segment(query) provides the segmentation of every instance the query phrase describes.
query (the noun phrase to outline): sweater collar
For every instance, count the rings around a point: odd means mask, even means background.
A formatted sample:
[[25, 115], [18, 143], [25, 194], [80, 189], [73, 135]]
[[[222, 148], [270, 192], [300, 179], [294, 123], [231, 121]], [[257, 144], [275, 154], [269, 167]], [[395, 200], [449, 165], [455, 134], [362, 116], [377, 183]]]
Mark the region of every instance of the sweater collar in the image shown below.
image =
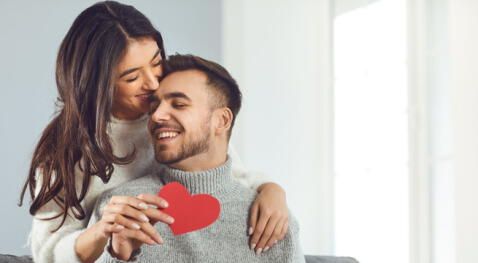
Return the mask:
[[164, 185], [173, 182], [179, 182], [192, 194], [204, 193], [211, 194], [224, 190], [230, 185], [232, 181], [231, 165], [232, 161], [228, 155], [226, 162], [222, 165], [208, 170], [196, 172], [189, 172], [169, 167], [165, 165], [160, 165], [160, 169], [158, 172], [159, 178]]
[[[109, 134], [114, 134], [114, 136], [127, 136], [134, 135], [138, 133], [138, 131], [147, 131], [147, 123], [150, 115], [146, 114], [135, 120], [123, 120], [115, 118], [113, 115], [110, 115], [110, 120], [108, 130]], [[141, 136], [145, 136], [142, 133]]]

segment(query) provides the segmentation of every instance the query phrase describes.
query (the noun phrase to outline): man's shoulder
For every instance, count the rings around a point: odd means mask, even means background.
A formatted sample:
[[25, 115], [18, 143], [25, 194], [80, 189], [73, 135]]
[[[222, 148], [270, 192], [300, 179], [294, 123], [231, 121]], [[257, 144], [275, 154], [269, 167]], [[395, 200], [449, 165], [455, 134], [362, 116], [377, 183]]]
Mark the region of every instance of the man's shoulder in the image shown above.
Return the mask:
[[257, 191], [254, 190], [246, 187], [239, 182], [237, 181], [232, 181], [231, 186], [228, 190], [226, 194], [228, 198], [227, 197], [227, 201], [238, 202], [239, 202], [243, 203], [247, 205], [252, 203], [255, 199], [257, 195]]

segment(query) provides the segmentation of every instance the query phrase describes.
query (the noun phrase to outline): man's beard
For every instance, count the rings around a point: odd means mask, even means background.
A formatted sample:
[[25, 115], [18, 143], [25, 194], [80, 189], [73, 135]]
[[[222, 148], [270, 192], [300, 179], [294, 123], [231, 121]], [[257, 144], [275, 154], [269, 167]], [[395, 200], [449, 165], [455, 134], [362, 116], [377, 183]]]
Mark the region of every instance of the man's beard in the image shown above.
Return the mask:
[[196, 137], [197, 139], [187, 142], [183, 143], [177, 153], [169, 154], [166, 156], [162, 156], [162, 152], [167, 150], [168, 146], [164, 145], [155, 145], [155, 154], [156, 160], [160, 163], [168, 165], [176, 163], [209, 150], [210, 132], [208, 125], [205, 125], [202, 130], [204, 131], [199, 134], [203, 135], [200, 137]]

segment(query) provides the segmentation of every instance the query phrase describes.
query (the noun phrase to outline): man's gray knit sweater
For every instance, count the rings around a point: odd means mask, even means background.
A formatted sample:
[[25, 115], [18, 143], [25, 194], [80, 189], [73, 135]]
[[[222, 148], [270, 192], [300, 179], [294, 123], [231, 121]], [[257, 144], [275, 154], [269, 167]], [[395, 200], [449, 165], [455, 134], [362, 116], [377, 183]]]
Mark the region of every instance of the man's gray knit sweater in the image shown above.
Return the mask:
[[[184, 185], [191, 194], [207, 193], [220, 200], [220, 217], [211, 225], [202, 229], [181, 235], [175, 236], [166, 224], [159, 222], [154, 226], [164, 240], [164, 244], [152, 246], [145, 244], [137, 251], [133, 252], [130, 262], [254, 262], [305, 262], [299, 243], [299, 228], [297, 222], [293, 217], [289, 215], [289, 231], [283, 240], [278, 242], [266, 252], [257, 255], [249, 248], [248, 223], [248, 212], [256, 196], [256, 192], [243, 186], [232, 178], [231, 171], [231, 160], [229, 159], [223, 166], [201, 172], [186, 172], [170, 168], [166, 166], [161, 166], [156, 174], [148, 175], [129, 182], [102, 194], [97, 203], [91, 218], [90, 224], [97, 222], [101, 217], [102, 209], [113, 195], [121, 195], [136, 196], [141, 193], [156, 194], [166, 184], [172, 182], [178, 182]], [[112, 255], [106, 250], [97, 262], [125, 262], [110, 256]]]

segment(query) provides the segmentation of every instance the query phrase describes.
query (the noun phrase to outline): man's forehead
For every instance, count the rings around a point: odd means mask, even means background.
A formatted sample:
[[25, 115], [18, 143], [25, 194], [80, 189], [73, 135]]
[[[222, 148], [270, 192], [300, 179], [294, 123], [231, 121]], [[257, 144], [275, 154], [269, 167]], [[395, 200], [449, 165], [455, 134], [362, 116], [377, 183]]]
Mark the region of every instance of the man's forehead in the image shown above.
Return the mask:
[[200, 71], [196, 70], [188, 70], [184, 71], [180, 71], [172, 73], [163, 78], [159, 84], [159, 88], [155, 92], [154, 96], [160, 99], [173, 93], [182, 93], [191, 96], [199, 95], [199, 94], [207, 92], [205, 88], [207, 84], [207, 76]]

